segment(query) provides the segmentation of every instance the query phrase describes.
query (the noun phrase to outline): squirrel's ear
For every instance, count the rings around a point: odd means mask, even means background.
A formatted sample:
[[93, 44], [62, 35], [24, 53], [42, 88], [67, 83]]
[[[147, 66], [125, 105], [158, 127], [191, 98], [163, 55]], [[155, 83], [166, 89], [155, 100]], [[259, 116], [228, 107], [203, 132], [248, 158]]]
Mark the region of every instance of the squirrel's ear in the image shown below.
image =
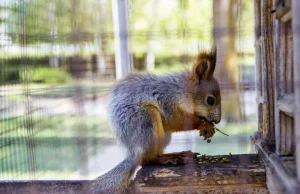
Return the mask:
[[216, 64], [217, 54], [217, 49], [216, 45], [213, 45], [213, 46], [210, 53], [213, 60], [214, 60], [214, 64]]
[[196, 63], [194, 65], [193, 69], [192, 76], [194, 79], [203, 80], [208, 80], [212, 78], [213, 76], [214, 71], [216, 63], [216, 59], [217, 51], [216, 46], [213, 46], [213, 47], [210, 52], [200, 52], [198, 55]]

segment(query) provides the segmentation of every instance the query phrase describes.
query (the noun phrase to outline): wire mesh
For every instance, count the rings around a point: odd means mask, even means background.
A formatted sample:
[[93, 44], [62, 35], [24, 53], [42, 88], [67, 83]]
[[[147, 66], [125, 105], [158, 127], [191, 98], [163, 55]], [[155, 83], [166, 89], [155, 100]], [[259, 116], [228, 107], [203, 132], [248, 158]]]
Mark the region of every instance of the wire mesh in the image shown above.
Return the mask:
[[[71, 179], [93, 177], [109, 169], [104, 155], [100, 157], [98, 152], [104, 150], [107, 145], [115, 145], [107, 124], [105, 114], [107, 95], [112, 84], [115, 80], [115, 57], [112, 4], [109, 0], [1, 0], [0, 5], [0, 111], [0, 179], [5, 180], [28, 179]], [[254, 22], [244, 15], [242, 1], [236, 1], [236, 17], [239, 22], [235, 31], [224, 31], [223, 26], [213, 26], [213, 0], [180, 0], [162, 1], [154, 0], [142, 1], [132, 0], [128, 2], [128, 33], [135, 72], [146, 70], [160, 74], [188, 67], [193, 63], [196, 54], [201, 48], [205, 49], [210, 48], [215, 37], [222, 37], [226, 32], [229, 37], [236, 37], [239, 66], [241, 73], [239, 79], [240, 88], [250, 91], [248, 100], [252, 101], [254, 85], [253, 32], [253, 25], [244, 25], [244, 22]], [[237, 100], [224, 94], [230, 93], [232, 84], [223, 81], [224, 100], [228, 102]], [[233, 115], [227, 117], [224, 121], [239, 120], [239, 116]], [[185, 141], [181, 144], [181, 138], [175, 138], [174, 143], [179, 145], [192, 143]], [[231, 113], [230, 107], [234, 107], [237, 103], [228, 103], [229, 109], [224, 115]], [[234, 143], [245, 145], [245, 136]], [[244, 149], [237, 148], [236, 153], [244, 152]], [[169, 150], [176, 151], [177, 146], [172, 146]], [[255, 116], [252, 109], [251, 120]], [[205, 147], [204, 152], [212, 151]], [[224, 79], [230, 76], [228, 71]], [[252, 13], [249, 7], [247, 13]], [[251, 123], [250, 129], [255, 129]], [[100, 159], [100, 166], [96, 164]], [[228, 141], [222, 138], [221, 142]], [[250, 60], [245, 62], [245, 58]]]
[[[1, 157], [1, 172], [0, 179], [4, 180], [25, 179], [55, 179], [56, 174], [62, 174], [59, 178], [63, 178], [80, 168], [79, 164], [84, 162], [83, 158], [87, 151], [85, 148], [88, 143], [94, 144], [100, 140], [93, 137], [87, 128], [83, 133], [85, 116], [82, 101], [92, 102], [96, 96], [107, 94], [110, 83], [114, 78], [114, 60], [112, 56], [107, 54], [112, 41], [111, 31], [105, 26], [110, 22], [111, 18], [107, 16], [104, 25], [98, 25], [99, 12], [95, 11], [101, 6], [101, 2], [95, 1], [86, 2], [73, 0], [65, 1], [50, 0], [46, 1], [32, 0], [28, 1], [18, 0], [5, 0], [0, 2], [1, 26], [0, 48], [1, 52], [1, 101], [0, 114], [1, 132], [0, 137]], [[89, 129], [95, 132], [106, 126], [99, 121], [99, 127], [91, 126]], [[99, 57], [106, 66], [99, 66]], [[100, 47], [100, 42], [106, 44], [108, 48]], [[75, 160], [67, 165], [67, 160]], [[109, 8], [110, 4], [106, 5], [102, 5]]]

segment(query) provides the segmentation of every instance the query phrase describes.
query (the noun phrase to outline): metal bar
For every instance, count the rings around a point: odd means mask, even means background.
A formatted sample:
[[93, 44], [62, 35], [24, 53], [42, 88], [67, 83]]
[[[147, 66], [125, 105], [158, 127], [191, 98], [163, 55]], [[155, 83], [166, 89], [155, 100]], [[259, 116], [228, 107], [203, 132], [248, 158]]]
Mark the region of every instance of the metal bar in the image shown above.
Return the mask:
[[112, 3], [113, 18], [114, 34], [115, 56], [115, 58], [116, 78], [119, 79], [123, 77], [127, 74], [133, 71], [132, 63], [129, 45], [128, 37], [127, 16], [127, 4], [126, 6], [127, 1], [125, 0], [113, 0]]

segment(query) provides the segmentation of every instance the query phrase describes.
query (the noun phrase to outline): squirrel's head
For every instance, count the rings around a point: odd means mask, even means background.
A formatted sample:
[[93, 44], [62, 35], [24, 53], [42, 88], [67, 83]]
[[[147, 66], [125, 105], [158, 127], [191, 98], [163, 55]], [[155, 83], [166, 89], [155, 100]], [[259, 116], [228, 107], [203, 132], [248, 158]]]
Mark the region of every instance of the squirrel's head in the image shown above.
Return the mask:
[[216, 62], [216, 57], [217, 51], [215, 45], [210, 52], [200, 52], [194, 65], [192, 69], [191, 77], [192, 83], [192, 89], [194, 105], [194, 115], [202, 119], [206, 119], [207, 121], [212, 122], [219, 123], [221, 119], [221, 101], [220, 90], [219, 85], [217, 81], [213, 76], [215, 68]]

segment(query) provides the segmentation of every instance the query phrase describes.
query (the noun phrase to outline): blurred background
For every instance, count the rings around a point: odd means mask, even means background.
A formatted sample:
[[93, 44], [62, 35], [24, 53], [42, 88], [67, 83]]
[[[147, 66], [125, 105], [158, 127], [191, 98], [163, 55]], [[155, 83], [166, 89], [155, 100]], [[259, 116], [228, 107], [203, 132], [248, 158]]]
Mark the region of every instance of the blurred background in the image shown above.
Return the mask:
[[254, 30], [253, 0], [243, 0], [112, 0], [0, 0], [0, 180], [42, 180], [93, 179], [111, 169], [124, 158], [124, 150], [116, 143], [107, 123], [106, 111], [108, 94], [115, 81], [131, 70], [135, 72], [148, 71], [158, 74], [162, 74], [179, 71], [191, 67], [199, 49], [210, 49], [214, 43], [218, 47], [218, 58], [215, 76], [221, 84], [222, 106], [222, 121], [217, 127], [231, 136], [225, 136], [217, 132], [209, 145], [197, 132], [174, 133], [171, 144], [167, 147], [166, 152], [189, 150], [207, 155], [251, 153], [249, 136], [257, 130], [255, 81]]

